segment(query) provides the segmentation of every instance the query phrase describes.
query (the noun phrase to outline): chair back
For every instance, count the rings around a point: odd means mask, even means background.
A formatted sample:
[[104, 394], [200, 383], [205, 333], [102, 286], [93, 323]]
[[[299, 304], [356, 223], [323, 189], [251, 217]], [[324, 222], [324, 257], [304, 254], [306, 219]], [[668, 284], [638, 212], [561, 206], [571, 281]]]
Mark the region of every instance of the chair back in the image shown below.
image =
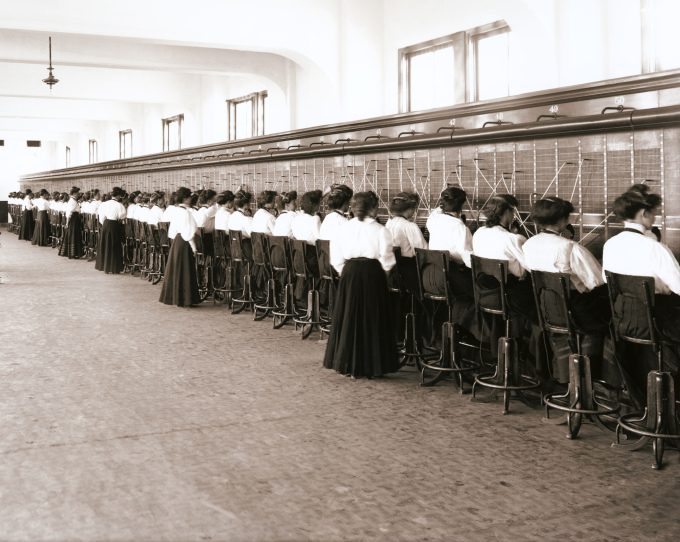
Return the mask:
[[158, 227], [159, 239], [161, 246], [169, 246], [169, 222], [159, 222]]
[[252, 232], [251, 235], [252, 255], [254, 264], [266, 267], [269, 267], [269, 259], [268, 255], [266, 234], [259, 232]]
[[399, 262], [401, 258], [401, 247], [393, 247], [393, 251], [397, 263], [390, 271], [388, 282], [388, 288], [391, 293], [401, 293], [405, 291], [404, 285], [401, 274], [401, 270], [399, 266]]
[[651, 277], [626, 275], [605, 271], [609, 295], [615, 339], [652, 346], [654, 352], [658, 354], [662, 337], [656, 324], [654, 305], [655, 279]]
[[146, 231], [146, 237], [149, 244], [155, 248], [158, 248], [160, 245], [160, 240], [158, 230], [156, 226], [152, 224], [147, 223], [145, 227]]
[[485, 258], [471, 254], [471, 260], [474, 300], [477, 311], [501, 316], [505, 322], [510, 319], [509, 305], [507, 299], [507, 291], [508, 262], [504, 260]]
[[569, 274], [565, 273], [549, 272], [533, 270], [531, 274], [534, 297], [540, 327], [543, 331], [567, 336], [568, 343], [573, 353], [579, 353], [578, 335], [588, 334], [579, 328], [575, 322], [570, 302], [570, 289], [571, 279]]
[[194, 237], [194, 241], [196, 245], [196, 254], [204, 254], [204, 230], [201, 226], [201, 228], [197, 228], [197, 231]]
[[[448, 282], [450, 256], [447, 251], [441, 251], [415, 248], [418, 277], [418, 281], [421, 299], [428, 299], [438, 301], [445, 301], [450, 305], [452, 302], [452, 297]], [[433, 284], [438, 284], [442, 285], [441, 290], [437, 290], [433, 288]], [[428, 280], [424, 281], [424, 276], [425, 271], [429, 272]]]
[[239, 230], [229, 230], [229, 245], [231, 249], [231, 257], [233, 261], [240, 262], [245, 262], [242, 246], [243, 241], [242, 232]]
[[306, 242], [302, 240], [293, 239], [291, 240], [292, 250], [292, 265], [295, 276], [307, 279], [309, 274], [306, 264]]
[[214, 254], [215, 258], [225, 258], [225, 253], [226, 231], [215, 229], [213, 235], [213, 242]]
[[316, 242], [316, 248], [320, 277], [322, 280], [333, 281], [337, 277], [337, 273], [331, 264], [330, 253], [330, 241], [318, 239]]
[[125, 221], [125, 237], [128, 239], [134, 239], [134, 220], [128, 217]]
[[286, 272], [291, 274], [293, 269], [292, 260], [292, 255], [290, 243], [290, 239], [286, 236], [269, 236], [268, 240], [269, 254], [269, 259], [271, 263], [273, 271]]

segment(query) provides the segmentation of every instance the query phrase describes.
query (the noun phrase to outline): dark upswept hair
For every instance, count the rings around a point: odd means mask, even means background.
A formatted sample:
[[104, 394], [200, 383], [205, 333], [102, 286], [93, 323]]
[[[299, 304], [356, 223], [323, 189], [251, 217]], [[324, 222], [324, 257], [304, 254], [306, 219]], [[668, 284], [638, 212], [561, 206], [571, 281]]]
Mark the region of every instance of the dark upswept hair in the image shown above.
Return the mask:
[[208, 189], [207, 190], [203, 190], [199, 193], [198, 204], [201, 205], [206, 203], [215, 197], [217, 194], [214, 190]]
[[570, 215], [574, 210], [572, 203], [563, 199], [556, 197], [548, 197], [535, 202], [532, 209], [531, 215], [535, 223], [541, 226], [547, 226], [555, 224], [560, 220]]
[[126, 193], [125, 192], [122, 188], [116, 186], [115, 188], [114, 186], [111, 192], [111, 198], [122, 197], [120, 198], [125, 197]]
[[192, 194], [190, 189], [186, 187], [181, 187], [179, 188], [178, 188], [175, 194], [175, 199], [176, 203], [183, 203], [186, 199], [191, 198]]
[[298, 195], [297, 191], [293, 190], [293, 191], [286, 192], [282, 192], [281, 194], [282, 202], [286, 205], [292, 202], [297, 200]]
[[41, 197], [47, 195], [49, 195], [49, 192], [45, 189], [44, 188], [40, 190], [40, 195]]
[[80, 188], [75, 186], [73, 186], [70, 191], [70, 195], [72, 195], [76, 194], [80, 192]]
[[27, 195], [31, 195], [33, 193], [31, 189], [29, 188], [27, 188], [25, 193], [26, 197]]
[[327, 197], [327, 202], [328, 208], [332, 210], [341, 208], [352, 199], [353, 194], [353, 190], [344, 184], [340, 184], [338, 185], [333, 185]]
[[414, 209], [418, 206], [420, 199], [417, 194], [409, 192], [401, 192], [391, 199], [389, 210], [392, 214], [397, 214], [405, 212], [411, 209]]
[[351, 207], [354, 217], [358, 218], [362, 222], [371, 210], [377, 208], [379, 200], [375, 192], [371, 191], [356, 193], [353, 198]]
[[322, 190], [313, 190], [305, 193], [302, 197], [300, 201], [300, 206], [303, 211], [308, 214], [312, 214], [320, 203], [322, 198]]
[[507, 211], [517, 207], [518, 203], [516, 198], [509, 194], [503, 194], [492, 197], [487, 203], [484, 210], [484, 213], [486, 217], [486, 227], [493, 227], [499, 225], [503, 216]]
[[440, 193], [441, 202], [440, 207], [445, 212], [452, 212], [459, 213], [461, 212], [463, 203], [465, 202], [467, 197], [466, 193], [463, 189], [456, 187], [448, 187]]
[[258, 209], [264, 208], [266, 205], [274, 202], [277, 195], [276, 191], [266, 190], [262, 190], [259, 194], [257, 198], [257, 203]]
[[651, 210], [660, 206], [662, 200], [660, 195], [654, 193], [650, 193], [650, 187], [643, 184], [637, 184], [630, 187], [629, 190], [617, 198], [614, 203], [613, 210], [617, 217], [623, 220], [633, 219], [638, 212], [642, 209]]
[[234, 197], [234, 203], [237, 208], [240, 208], [250, 203], [252, 199], [252, 193], [242, 190], [238, 190]]
[[230, 191], [229, 190], [225, 190], [225, 191], [219, 194], [216, 201], [218, 205], [225, 205], [226, 203], [233, 202], [235, 198], [234, 194]]
[[152, 194], [150, 198], [150, 203], [155, 204], [160, 200], [163, 199], [164, 195], [163, 192], [161, 192], [157, 191]]

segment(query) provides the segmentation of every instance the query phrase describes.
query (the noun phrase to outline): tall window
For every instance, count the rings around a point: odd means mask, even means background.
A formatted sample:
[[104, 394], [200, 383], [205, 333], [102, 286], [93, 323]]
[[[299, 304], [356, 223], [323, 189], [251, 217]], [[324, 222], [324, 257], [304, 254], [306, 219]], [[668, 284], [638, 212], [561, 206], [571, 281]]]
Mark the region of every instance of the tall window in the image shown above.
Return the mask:
[[676, 0], [642, 0], [641, 4], [642, 34], [642, 73], [648, 73], [680, 68], [680, 47], [678, 47], [677, 22], [680, 18], [680, 3]]
[[70, 147], [66, 146], [65, 151], [65, 167], [70, 167], [71, 159], [71, 152]]
[[97, 163], [98, 159], [98, 145], [96, 140], [89, 140], [89, 164]]
[[126, 158], [132, 157], [132, 129], [127, 130], [119, 132], [119, 151], [121, 159]]
[[162, 120], [163, 126], [163, 151], [181, 150], [181, 131], [184, 118], [183, 114], [182, 114]]
[[503, 21], [497, 22], [414, 45], [399, 50], [399, 84], [400, 112], [405, 112], [442, 107], [473, 101], [490, 99], [509, 95], [509, 26]]
[[231, 140], [248, 138], [265, 134], [265, 106], [268, 94], [267, 91], [263, 91], [227, 101], [228, 139]]

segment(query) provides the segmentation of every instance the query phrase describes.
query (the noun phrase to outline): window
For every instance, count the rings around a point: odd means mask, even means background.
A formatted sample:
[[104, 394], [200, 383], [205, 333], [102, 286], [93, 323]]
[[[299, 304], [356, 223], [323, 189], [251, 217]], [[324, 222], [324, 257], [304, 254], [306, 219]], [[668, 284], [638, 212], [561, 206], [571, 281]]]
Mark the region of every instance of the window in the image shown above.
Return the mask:
[[449, 106], [466, 102], [490, 99], [509, 95], [509, 27], [503, 20], [490, 24], [411, 46], [399, 50], [399, 91], [400, 113]]
[[98, 159], [98, 145], [96, 140], [89, 140], [89, 164], [97, 163]]
[[184, 115], [181, 114], [176, 116], [162, 120], [163, 126], [163, 151], [181, 150], [181, 131]]
[[4, 146], [4, 140], [0, 140], [0, 146]]
[[27, 147], [41, 147], [41, 141], [29, 140], [27, 142]]
[[127, 130], [119, 132], [119, 153], [121, 159], [128, 158], [132, 157], [132, 130]]
[[228, 140], [243, 139], [265, 134], [265, 106], [268, 94], [266, 90], [261, 92], [253, 93], [243, 97], [227, 100], [227, 108]]
[[70, 147], [66, 146], [65, 151], [65, 167], [70, 167], [71, 157], [71, 152]]
[[649, 73], [680, 68], [680, 49], [677, 45], [677, 22], [680, 17], [680, 3], [676, 0], [642, 0], [641, 4], [642, 36], [642, 73]]

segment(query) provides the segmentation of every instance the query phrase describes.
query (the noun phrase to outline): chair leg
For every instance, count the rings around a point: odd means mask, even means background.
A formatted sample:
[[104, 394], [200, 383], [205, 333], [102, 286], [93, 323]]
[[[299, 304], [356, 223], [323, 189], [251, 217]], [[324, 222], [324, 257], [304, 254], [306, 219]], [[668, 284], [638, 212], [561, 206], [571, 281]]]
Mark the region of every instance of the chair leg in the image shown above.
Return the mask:
[[291, 318], [296, 318], [300, 316], [295, 310], [294, 291], [294, 286], [289, 283], [285, 285], [283, 297], [283, 305], [281, 309], [273, 312], [273, 329], [279, 329]]

